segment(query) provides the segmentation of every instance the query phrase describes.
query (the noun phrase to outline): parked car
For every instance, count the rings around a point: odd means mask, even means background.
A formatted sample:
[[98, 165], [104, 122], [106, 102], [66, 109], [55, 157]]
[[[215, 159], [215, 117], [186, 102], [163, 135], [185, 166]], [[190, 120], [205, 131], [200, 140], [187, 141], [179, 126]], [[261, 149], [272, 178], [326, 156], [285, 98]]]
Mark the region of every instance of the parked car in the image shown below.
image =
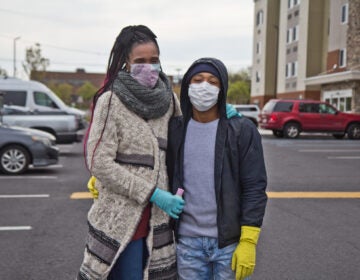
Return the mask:
[[342, 139], [346, 133], [349, 139], [360, 139], [360, 114], [353, 114], [341, 112], [326, 102], [311, 100], [288, 100], [272, 99], [265, 104], [265, 105], [260, 116], [260, 128], [272, 130], [275, 137], [297, 138], [301, 132], [321, 132], [332, 133], [335, 138]]
[[0, 91], [2, 94], [2, 103], [5, 109], [3, 111], [4, 116], [2, 122], [14, 126], [20, 126], [39, 129], [53, 134], [56, 138], [58, 143], [65, 143], [80, 142], [82, 140], [87, 123], [85, 119], [85, 112], [78, 109], [67, 106], [59, 97], [43, 84], [36, 81], [26, 81], [15, 78], [0, 78]]
[[81, 123], [79, 118], [74, 115], [54, 112], [50, 113], [38, 112], [31, 111], [26, 107], [8, 105], [4, 105], [3, 109], [0, 109], [0, 113], [2, 118], [2, 123], [10, 125], [38, 129], [49, 133], [55, 136], [57, 143], [65, 144], [82, 141], [84, 133], [85, 124]]
[[260, 113], [260, 109], [259, 109], [258, 105], [254, 104], [233, 104], [234, 108], [244, 116], [248, 118], [257, 126], [258, 126]]
[[46, 166], [58, 163], [59, 150], [55, 143], [55, 137], [48, 133], [38, 130], [26, 128], [8, 126], [0, 123], [0, 171], [6, 174], [16, 175], [24, 172], [28, 169], [29, 165], [33, 165], [35, 167]]

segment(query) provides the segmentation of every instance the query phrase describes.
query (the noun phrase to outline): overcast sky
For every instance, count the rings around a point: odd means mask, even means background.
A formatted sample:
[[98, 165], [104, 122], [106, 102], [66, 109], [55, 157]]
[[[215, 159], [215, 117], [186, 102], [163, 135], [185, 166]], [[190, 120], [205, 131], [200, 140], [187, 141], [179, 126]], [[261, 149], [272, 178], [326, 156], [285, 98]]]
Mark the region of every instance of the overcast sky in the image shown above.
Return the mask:
[[16, 41], [16, 56], [18, 76], [25, 78], [21, 64], [24, 60], [26, 48], [32, 46], [37, 42], [41, 44], [42, 53], [44, 57], [50, 59], [49, 71], [73, 71], [77, 68], [83, 68], [88, 72], [105, 72], [109, 54], [115, 39], [122, 28], [128, 25], [145, 24], [157, 35], [161, 53], [160, 57], [163, 69], [168, 75], [183, 74], [194, 60], [201, 57], [208, 56], [219, 58], [224, 62], [230, 71], [238, 71], [251, 65], [253, 21], [253, 0], [184, 0], [177, 1], [171, 0], [61, 0], [14, 0], [8, 1], [0, 0], [0, 67], [6, 70], [9, 75], [13, 75], [14, 37], [22, 37]]

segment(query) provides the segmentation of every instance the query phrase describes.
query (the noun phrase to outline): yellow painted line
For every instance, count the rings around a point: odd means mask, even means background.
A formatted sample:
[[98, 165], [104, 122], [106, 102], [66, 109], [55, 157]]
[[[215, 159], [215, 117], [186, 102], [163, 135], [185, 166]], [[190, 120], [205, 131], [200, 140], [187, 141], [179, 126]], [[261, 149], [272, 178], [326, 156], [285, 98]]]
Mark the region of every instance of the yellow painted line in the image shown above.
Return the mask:
[[93, 198], [91, 193], [89, 192], [75, 192], [71, 194], [70, 198], [73, 199], [91, 199]]
[[267, 192], [268, 197], [271, 198], [360, 198], [360, 192]]
[[[271, 198], [360, 198], [360, 192], [267, 192], [268, 197]], [[75, 192], [71, 194], [70, 198], [73, 199], [91, 199], [93, 198], [90, 192]]]

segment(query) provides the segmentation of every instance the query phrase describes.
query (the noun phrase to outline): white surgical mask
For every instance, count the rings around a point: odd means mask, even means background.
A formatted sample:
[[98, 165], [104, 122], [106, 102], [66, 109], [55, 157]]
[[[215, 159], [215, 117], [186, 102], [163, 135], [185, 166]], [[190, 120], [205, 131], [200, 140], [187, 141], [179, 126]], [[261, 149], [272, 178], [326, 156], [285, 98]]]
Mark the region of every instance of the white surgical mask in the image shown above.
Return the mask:
[[137, 82], [146, 87], [150, 88], [154, 88], [158, 80], [159, 76], [160, 68], [160, 64], [131, 64], [130, 67], [130, 74]]
[[209, 83], [205, 81], [201, 83], [193, 83], [189, 85], [188, 93], [190, 100], [191, 104], [196, 108], [196, 110], [203, 112], [208, 110], [216, 104], [217, 102], [220, 89], [216, 86], [209, 84]]

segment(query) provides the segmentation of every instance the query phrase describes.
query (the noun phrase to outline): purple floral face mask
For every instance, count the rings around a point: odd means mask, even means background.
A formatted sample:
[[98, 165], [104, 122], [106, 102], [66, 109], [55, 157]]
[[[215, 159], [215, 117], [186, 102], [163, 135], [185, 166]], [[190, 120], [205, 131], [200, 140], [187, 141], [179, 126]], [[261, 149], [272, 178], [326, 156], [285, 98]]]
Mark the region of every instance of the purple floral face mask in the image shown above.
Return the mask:
[[131, 64], [130, 67], [130, 74], [137, 82], [146, 87], [150, 88], [154, 88], [158, 80], [159, 76], [160, 68], [160, 64]]

